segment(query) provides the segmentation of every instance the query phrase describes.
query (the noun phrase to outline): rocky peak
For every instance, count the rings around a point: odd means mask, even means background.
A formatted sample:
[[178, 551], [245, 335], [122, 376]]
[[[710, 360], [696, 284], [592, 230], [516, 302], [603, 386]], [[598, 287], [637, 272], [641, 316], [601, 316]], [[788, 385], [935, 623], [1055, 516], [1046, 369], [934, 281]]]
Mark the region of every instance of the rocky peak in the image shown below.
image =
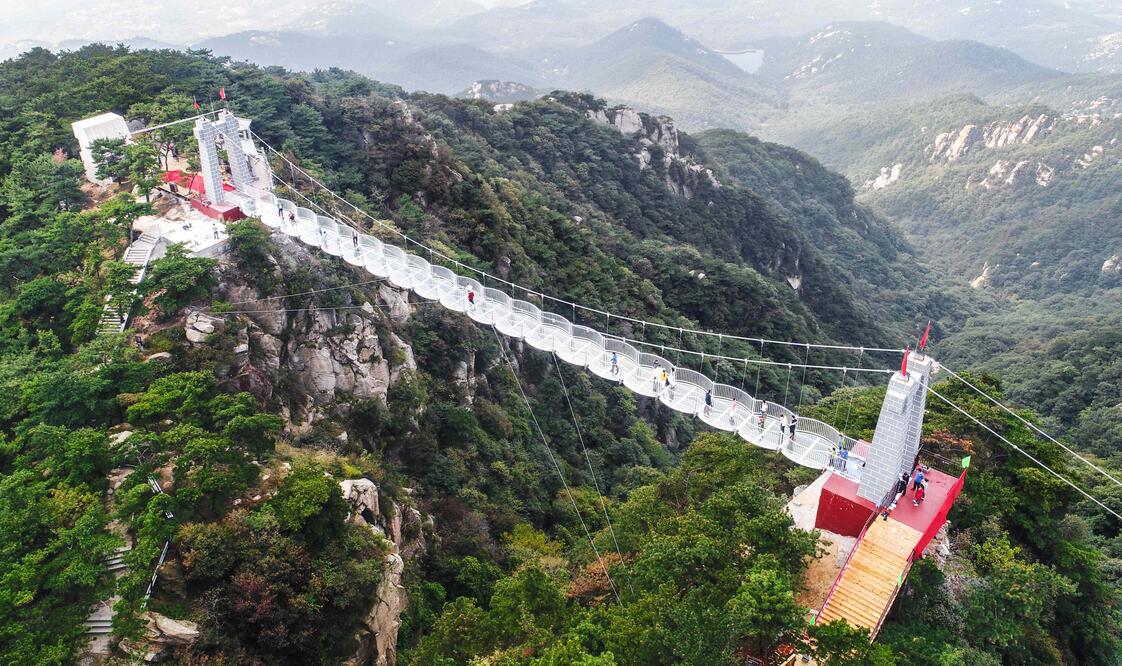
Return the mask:
[[678, 131], [672, 118], [665, 116], [651, 116], [627, 106], [585, 110], [586, 116], [594, 122], [613, 127], [626, 136], [635, 136], [638, 142], [637, 158], [640, 170], [649, 169], [661, 153], [661, 165], [666, 172], [667, 186], [680, 196], [691, 199], [701, 178], [711, 186], [718, 189], [722, 185], [712, 170], [681, 154]]
[[479, 80], [473, 82], [467, 89], [456, 96], [476, 100], [486, 99], [495, 102], [502, 102], [506, 103], [533, 100], [538, 96], [536, 91], [529, 86], [518, 82], [495, 80]]

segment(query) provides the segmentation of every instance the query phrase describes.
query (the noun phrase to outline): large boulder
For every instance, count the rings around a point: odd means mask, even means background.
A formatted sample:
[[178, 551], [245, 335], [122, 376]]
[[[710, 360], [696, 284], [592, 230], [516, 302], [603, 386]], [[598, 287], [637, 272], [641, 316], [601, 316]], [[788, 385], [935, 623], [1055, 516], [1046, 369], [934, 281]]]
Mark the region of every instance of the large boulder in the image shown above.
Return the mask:
[[344, 480], [340, 482], [341, 492], [351, 507], [350, 520], [360, 525], [375, 526], [382, 522], [379, 504], [378, 486], [370, 479], [363, 479]]
[[199, 638], [199, 630], [195, 623], [184, 620], [176, 620], [148, 610], [146, 632], [143, 638], [136, 641], [126, 639], [121, 641], [119, 648], [132, 657], [146, 663], [155, 663], [163, 661], [170, 657], [176, 648], [191, 645]]
[[189, 314], [185, 321], [185, 333], [187, 340], [193, 344], [200, 344], [205, 343], [208, 337], [217, 331], [222, 331], [225, 327], [225, 323], [223, 319], [218, 317], [214, 317], [200, 311], [196, 311]]

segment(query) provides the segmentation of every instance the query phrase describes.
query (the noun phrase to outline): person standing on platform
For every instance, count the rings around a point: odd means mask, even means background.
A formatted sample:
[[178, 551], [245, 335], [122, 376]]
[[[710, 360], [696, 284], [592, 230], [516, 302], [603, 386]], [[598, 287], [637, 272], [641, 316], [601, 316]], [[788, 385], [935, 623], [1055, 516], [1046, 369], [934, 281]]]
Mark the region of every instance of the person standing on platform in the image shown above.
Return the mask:
[[791, 418], [789, 425], [789, 431], [791, 440], [794, 441], [796, 433], [796, 428], [798, 420], [798, 414], [792, 413]]
[[352, 241], [356, 253], [359, 245], [359, 238], [356, 230], [352, 230]]
[[467, 286], [467, 294], [468, 310], [470, 311], [474, 309], [475, 303], [475, 294], [474, 290], [471, 286]]
[[704, 400], [704, 413], [707, 417], [711, 414], [712, 406], [713, 402], [711, 390], [707, 388]]
[[660, 364], [657, 362], [653, 369], [651, 378], [652, 380], [652, 390], [657, 396], [660, 386], [660, 381], [662, 373], [662, 369]]
[[925, 477], [922, 468], [918, 465], [914, 473], [913, 486], [913, 491], [917, 491], [924, 485]]
[[766, 420], [768, 412], [768, 401], [763, 401], [758, 417], [758, 425], [761, 430], [765, 427]]
[[610, 373], [613, 375], [619, 375], [618, 353], [613, 351], [611, 355], [610, 362]]
[[908, 484], [909, 478], [907, 473], [902, 472], [898, 480], [897, 480], [895, 497], [897, 501], [905, 494], [908, 488]]

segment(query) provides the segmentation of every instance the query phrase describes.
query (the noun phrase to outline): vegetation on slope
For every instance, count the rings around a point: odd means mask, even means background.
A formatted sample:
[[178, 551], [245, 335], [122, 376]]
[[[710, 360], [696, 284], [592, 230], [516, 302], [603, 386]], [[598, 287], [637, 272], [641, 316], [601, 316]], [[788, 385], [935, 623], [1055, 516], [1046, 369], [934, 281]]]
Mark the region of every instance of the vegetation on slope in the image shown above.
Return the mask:
[[[416, 95], [405, 113], [393, 90], [338, 71], [306, 77], [237, 66], [195, 55], [93, 48], [59, 58], [38, 51], [0, 67], [1, 256], [5, 257], [0, 327], [0, 519], [15, 538], [1, 550], [0, 655], [16, 663], [71, 663], [82, 639], [81, 618], [106, 589], [100, 558], [116, 543], [103, 502], [108, 470], [127, 464], [133, 469], [110, 509], [136, 536], [116, 631], [131, 635], [151, 569], [165, 540], [184, 577], [159, 587], [151, 607], [202, 623], [201, 641], [173, 656], [182, 663], [332, 663], [341, 658], [382, 574], [383, 542], [343, 521], [336, 479], [366, 477], [433, 514], [439, 538], [406, 576], [412, 604], [400, 637], [409, 663], [465, 663], [478, 656], [509, 664], [729, 663], [800, 638], [805, 622], [792, 600], [814, 541], [790, 528], [781, 501], [808, 473], [726, 435], [696, 434], [697, 424], [572, 369], [562, 369], [586, 443], [587, 459], [550, 357], [527, 350], [516, 354], [517, 376], [504, 362], [499, 340], [460, 317], [421, 306], [405, 328], [374, 315], [378, 336], [394, 333], [415, 353], [418, 368], [391, 386], [386, 400], [340, 400], [312, 430], [289, 442], [281, 415], [292, 416], [292, 377], [279, 372], [276, 393], [263, 401], [217, 380], [247, 319], [231, 313], [227, 330], [197, 347], [184, 343], [175, 326], [153, 335], [153, 347], [171, 353], [168, 363], [145, 362], [117, 337], [93, 337], [111, 263], [141, 205], [124, 197], [84, 212], [77, 165], [50, 157], [58, 147], [74, 151], [68, 121], [111, 108], [133, 115], [162, 94], [182, 105], [191, 94], [222, 85], [259, 133], [373, 213], [389, 213], [403, 230], [458, 249], [459, 258], [539, 288], [628, 314], [794, 338], [891, 335], [863, 315], [885, 296], [824, 281], [831, 269], [877, 261], [891, 280], [893, 253], [908, 254], [827, 173], [815, 170], [805, 186], [768, 189], [729, 161], [730, 182], [689, 200], [670, 194], [665, 171], [636, 169], [633, 139], [586, 121], [581, 97], [523, 105], [497, 116], [484, 105]], [[810, 629], [823, 658], [845, 663], [893, 664], [893, 653], [957, 663], [1109, 663], [1117, 657], [1116, 526], [947, 410], [933, 405], [927, 441], [944, 455], [972, 452], [978, 462], [954, 522], [973, 573], [945, 604], [935, 571], [919, 578], [879, 648], [837, 625]], [[360, 273], [328, 258], [315, 270], [297, 263], [251, 222], [239, 224], [217, 290], [253, 280], [262, 295], [332, 290], [290, 299], [293, 307], [354, 307], [373, 297], [356, 286]], [[846, 413], [856, 432], [869, 430], [879, 404], [879, 391], [850, 388], [823, 401], [822, 415]], [[161, 288], [185, 274], [214, 276], [214, 264], [173, 254], [152, 269]], [[1063, 466], [1057, 451], [1029, 439], [1003, 416], [971, 404], [989, 422], [1050, 463]], [[175, 322], [186, 304], [213, 304], [222, 293], [202, 289], [160, 303], [158, 317]], [[793, 256], [818, 292], [794, 292], [768, 265]], [[562, 489], [521, 398], [522, 386], [574, 492]], [[146, 478], [170, 467], [175, 479], [165, 494], [151, 495]], [[795, 219], [820, 205], [822, 229], [803, 230]], [[847, 256], [812, 241], [818, 237], [854, 243]], [[853, 301], [855, 314], [836, 320], [831, 300]], [[765, 373], [762, 388], [777, 395], [784, 375]], [[801, 158], [787, 154], [771, 168], [786, 174]], [[461, 360], [476, 371], [470, 384], [456, 377]], [[811, 374], [807, 382], [829, 390], [829, 379]], [[782, 150], [749, 146], [770, 160]], [[842, 220], [855, 212], [868, 230]]]

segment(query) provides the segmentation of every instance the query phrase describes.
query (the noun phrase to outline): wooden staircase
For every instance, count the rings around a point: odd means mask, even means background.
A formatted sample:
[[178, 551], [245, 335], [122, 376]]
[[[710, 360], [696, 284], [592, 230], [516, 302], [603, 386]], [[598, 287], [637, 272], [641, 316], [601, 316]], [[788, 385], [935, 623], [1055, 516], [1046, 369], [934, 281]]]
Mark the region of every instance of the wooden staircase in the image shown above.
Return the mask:
[[819, 614], [816, 623], [823, 623], [844, 618], [851, 626], [867, 628], [874, 637], [894, 600], [900, 584], [910, 568], [912, 552], [922, 535], [919, 531], [891, 518], [886, 521], [877, 517], [866, 529]]

